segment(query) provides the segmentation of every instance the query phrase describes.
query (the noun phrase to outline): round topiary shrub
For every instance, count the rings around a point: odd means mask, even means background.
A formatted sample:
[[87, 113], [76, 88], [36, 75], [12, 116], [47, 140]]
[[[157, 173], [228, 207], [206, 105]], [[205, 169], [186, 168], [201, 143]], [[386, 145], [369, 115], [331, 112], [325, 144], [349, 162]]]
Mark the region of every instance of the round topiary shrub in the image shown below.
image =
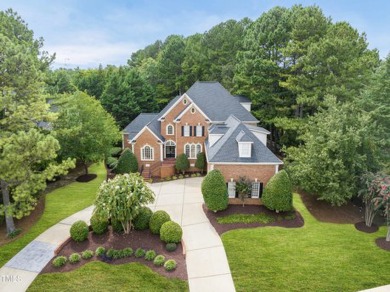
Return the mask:
[[71, 237], [74, 241], [79, 242], [86, 240], [88, 236], [89, 229], [87, 223], [81, 220], [79, 220], [72, 224], [71, 228], [70, 229], [70, 233]]
[[133, 225], [136, 230], [145, 230], [149, 228], [149, 223], [150, 219], [153, 214], [152, 210], [150, 208], [146, 207], [141, 207], [138, 214], [133, 221]]
[[78, 263], [79, 262], [81, 258], [80, 254], [76, 253], [74, 253], [70, 255], [69, 258], [69, 262], [72, 264]]
[[149, 261], [153, 261], [156, 256], [156, 252], [153, 250], [148, 250], [147, 252], [146, 250], [145, 257], [144, 255], [145, 260]]
[[86, 250], [82, 252], [81, 257], [86, 260], [92, 258], [94, 254], [95, 253], [91, 250]]
[[167, 243], [165, 247], [168, 252], [172, 252], [176, 250], [177, 248], [177, 244], [175, 243]]
[[93, 215], [90, 220], [91, 226], [94, 234], [100, 235], [104, 233], [108, 230], [108, 220], [105, 220], [95, 215]]
[[113, 219], [111, 219], [111, 225], [114, 232], [118, 233], [122, 233], [123, 231], [123, 227], [121, 222]]
[[134, 254], [136, 256], [134, 257], [140, 258], [145, 256], [145, 250], [141, 248], [137, 248], [137, 249]]
[[176, 261], [172, 259], [169, 260], [168, 260], [164, 263], [164, 267], [166, 271], [172, 271], [176, 269], [177, 265]]
[[165, 256], [161, 255], [157, 255], [154, 259], [153, 262], [155, 266], [163, 266], [165, 262]]
[[130, 149], [126, 148], [122, 153], [119, 159], [117, 164], [113, 170], [113, 172], [117, 174], [134, 173], [138, 171], [138, 164], [136, 156], [132, 153]]
[[181, 241], [183, 232], [181, 227], [178, 223], [171, 221], [167, 221], [161, 226], [160, 233], [160, 238], [163, 242], [168, 243], [177, 243]]
[[262, 196], [262, 202], [268, 209], [278, 211], [276, 212], [283, 211], [289, 211], [293, 209], [293, 204], [292, 185], [289, 177], [286, 171], [282, 170], [273, 176], [269, 181], [265, 188], [264, 192]]
[[160, 231], [161, 227], [165, 222], [170, 221], [170, 217], [168, 213], [164, 211], [160, 210], [158, 211], [156, 211], [151, 217], [149, 223], [149, 227], [152, 233], [155, 234], [160, 234]]
[[97, 248], [95, 252], [96, 255], [100, 257], [101, 257], [105, 254], [106, 250], [104, 247], [101, 246]]
[[57, 268], [61, 267], [65, 265], [67, 261], [67, 258], [64, 256], [58, 256], [52, 261], [52, 265]]
[[205, 203], [208, 209], [214, 211], [214, 212], [224, 210], [228, 207], [228, 198], [227, 189], [226, 185], [225, 180], [222, 174], [219, 170], [212, 170], [207, 174], [202, 183], [201, 189]]

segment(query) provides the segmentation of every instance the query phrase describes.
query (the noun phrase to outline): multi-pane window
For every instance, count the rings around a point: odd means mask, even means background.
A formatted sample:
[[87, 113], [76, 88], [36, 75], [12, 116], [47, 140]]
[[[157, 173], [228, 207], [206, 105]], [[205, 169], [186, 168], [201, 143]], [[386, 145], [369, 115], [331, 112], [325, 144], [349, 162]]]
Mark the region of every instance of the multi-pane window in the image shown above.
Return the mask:
[[196, 128], [196, 136], [198, 137], [202, 137], [203, 135], [203, 127], [201, 125], [197, 125]]
[[190, 127], [189, 125], [185, 125], [183, 128], [183, 136], [188, 137], [190, 136]]
[[141, 160], [154, 160], [154, 151], [153, 147], [149, 146], [150, 145], [145, 145], [145, 146], [141, 148]]
[[173, 125], [167, 125], [167, 130], [166, 128], [167, 135], [174, 135], [174, 129]]
[[202, 145], [198, 143], [199, 144], [195, 144], [194, 143], [190, 144], [185, 144], [184, 150], [186, 155], [189, 159], [195, 159], [197, 158], [197, 154], [201, 152], [202, 150]]
[[239, 145], [239, 157], [241, 157], [246, 158], [251, 157], [251, 151], [252, 143], [246, 143], [240, 142]]

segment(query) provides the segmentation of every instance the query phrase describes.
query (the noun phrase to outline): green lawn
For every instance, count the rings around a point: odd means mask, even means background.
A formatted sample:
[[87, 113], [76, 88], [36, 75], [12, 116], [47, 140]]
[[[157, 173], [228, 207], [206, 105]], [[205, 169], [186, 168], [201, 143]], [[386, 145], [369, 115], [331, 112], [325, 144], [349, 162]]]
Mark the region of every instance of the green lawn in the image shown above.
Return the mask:
[[93, 204], [98, 187], [105, 178], [106, 172], [104, 165], [102, 163], [92, 165], [89, 169], [89, 173], [95, 173], [99, 176], [97, 178], [87, 183], [81, 183], [75, 182], [66, 186], [57, 189], [46, 195], [45, 208], [43, 215], [35, 225], [24, 235], [20, 238], [5, 245], [0, 247], [0, 267], [2, 266], [16, 254], [39, 235], [47, 229], [65, 218]]
[[247, 223], [245, 224], [252, 223], [265, 223], [263, 224], [270, 223], [276, 220], [273, 217], [263, 213], [258, 213], [260, 214], [234, 214], [216, 218], [219, 224], [240, 223]]
[[267, 227], [251, 229], [243, 229], [230, 231], [222, 235], [222, 238], [237, 291], [355, 291], [385, 285], [390, 283], [389, 269], [390, 265], [390, 253], [377, 247], [374, 240], [378, 237], [384, 237], [386, 233], [386, 227], [381, 227], [377, 233], [368, 234], [357, 231], [352, 224], [336, 224], [319, 222], [308, 212], [299, 196], [294, 194], [294, 204], [305, 220], [305, 226], [301, 228], [293, 228]]
[[186, 281], [175, 279], [168, 279], [156, 273], [149, 268], [139, 263], [133, 263], [118, 265], [112, 265], [101, 262], [91, 262], [71, 272], [46, 274], [38, 276], [27, 291], [116, 291], [183, 291], [188, 291], [188, 285]]

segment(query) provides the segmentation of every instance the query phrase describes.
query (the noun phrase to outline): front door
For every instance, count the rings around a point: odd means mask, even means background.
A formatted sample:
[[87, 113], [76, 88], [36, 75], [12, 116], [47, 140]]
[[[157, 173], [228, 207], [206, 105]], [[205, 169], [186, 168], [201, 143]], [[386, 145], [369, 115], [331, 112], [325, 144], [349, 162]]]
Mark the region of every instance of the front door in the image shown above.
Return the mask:
[[176, 146], [166, 146], [166, 158], [175, 158], [175, 152], [176, 152], [175, 150]]

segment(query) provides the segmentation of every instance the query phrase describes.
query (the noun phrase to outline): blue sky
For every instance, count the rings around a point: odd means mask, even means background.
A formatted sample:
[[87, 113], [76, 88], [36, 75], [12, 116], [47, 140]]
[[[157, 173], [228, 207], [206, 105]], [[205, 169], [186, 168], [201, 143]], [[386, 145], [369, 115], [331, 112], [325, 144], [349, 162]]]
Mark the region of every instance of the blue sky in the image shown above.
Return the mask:
[[390, 10], [390, 1], [386, 0], [319, 0], [315, 1], [261, 0], [242, 0], [238, 1], [228, 0], [166, 0], [162, 1], [152, 0], [51, 0], [0, 0], [0, 10], [11, 8], [19, 13], [36, 35], [45, 39], [45, 50], [58, 54], [53, 68], [62, 67], [72, 68], [78, 66], [82, 68], [90, 68], [108, 64], [121, 65], [126, 63], [132, 52], [142, 48], [158, 39], [164, 40], [169, 34], [180, 34], [186, 36], [199, 32], [203, 33], [218, 23], [231, 19], [239, 20], [245, 17], [255, 20], [264, 12], [277, 5], [281, 6], [290, 7], [295, 4], [310, 5], [316, 4], [321, 7], [325, 15], [330, 17], [335, 21], [347, 21], [360, 32], [366, 32], [370, 49], [377, 48], [382, 58], [390, 52], [390, 18], [388, 14]]

